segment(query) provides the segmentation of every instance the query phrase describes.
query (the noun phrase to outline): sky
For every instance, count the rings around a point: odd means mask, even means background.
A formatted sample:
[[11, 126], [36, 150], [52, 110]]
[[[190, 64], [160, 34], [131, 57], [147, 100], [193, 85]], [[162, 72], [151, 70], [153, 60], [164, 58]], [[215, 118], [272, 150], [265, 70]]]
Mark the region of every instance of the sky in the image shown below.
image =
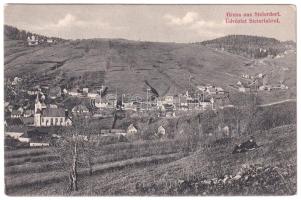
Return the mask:
[[[5, 6], [4, 17], [5, 24], [14, 26], [21, 29], [48, 36], [57, 37], [68, 39], [111, 38], [121, 38], [133, 40], [163, 42], [196, 42], [215, 38], [231, 34], [257, 35], [260, 36], [272, 37], [282, 41], [289, 40], [296, 41], [296, 7], [289, 5], [183, 5], [78, 5], [49, 5], [9, 4]], [[279, 19], [280, 23], [256, 24], [234, 24], [225, 23], [226, 13], [227, 13], [235, 13], [276, 12], [280, 13]], [[232, 19], [239, 19], [239, 17], [232, 17]]]

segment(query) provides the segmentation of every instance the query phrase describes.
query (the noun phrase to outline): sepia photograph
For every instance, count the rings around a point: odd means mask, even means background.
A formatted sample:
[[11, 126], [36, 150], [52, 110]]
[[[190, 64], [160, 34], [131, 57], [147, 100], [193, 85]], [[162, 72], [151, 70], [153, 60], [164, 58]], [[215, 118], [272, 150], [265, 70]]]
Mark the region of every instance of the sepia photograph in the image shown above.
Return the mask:
[[207, 196], [290, 196], [297, 194], [297, 66], [296, 62], [297, 22], [297, 9], [295, 5], [257, 4], [242, 5], [174, 4], [11, 4], [3, 5], [4, 20], [3, 24], [4, 124], [4, 191], [7, 196]]

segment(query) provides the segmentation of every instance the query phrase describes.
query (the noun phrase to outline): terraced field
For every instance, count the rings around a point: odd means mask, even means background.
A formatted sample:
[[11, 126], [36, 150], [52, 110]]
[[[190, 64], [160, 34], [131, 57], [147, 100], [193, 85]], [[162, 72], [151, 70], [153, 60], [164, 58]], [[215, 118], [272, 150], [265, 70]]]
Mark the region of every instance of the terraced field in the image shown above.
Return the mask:
[[[56, 182], [66, 181], [68, 178], [68, 174], [63, 166], [63, 164], [55, 153], [51, 146], [47, 148], [21, 149], [15, 150], [5, 150], [5, 176], [6, 190], [8, 194], [13, 194], [21, 189], [29, 189], [32, 187], [41, 186]], [[121, 143], [102, 146], [96, 149], [95, 148], [96, 154], [93, 158], [93, 173], [101, 173], [112, 170], [121, 169], [131, 166], [140, 166], [151, 165], [178, 159], [184, 156], [182, 152], [182, 146], [185, 141], [175, 140], [167, 140], [165, 141], [153, 141], [129, 143]], [[82, 167], [79, 171], [80, 176], [88, 176], [88, 169]]]
[[[6, 191], [8, 195], [138, 195], [193, 195], [211, 194], [218, 195], [232, 194], [236, 195], [265, 194], [294, 194], [296, 190], [296, 125], [287, 125], [263, 131], [258, 131], [253, 135], [261, 147], [254, 151], [236, 154], [231, 154], [234, 145], [246, 140], [249, 136], [244, 136], [239, 139], [230, 138], [225, 140], [213, 141], [207, 143], [201, 142], [197, 151], [188, 154], [182, 152], [183, 141], [178, 140], [156, 141], [129, 143], [122, 143], [104, 146], [97, 149], [99, 153], [93, 160], [93, 175], [89, 176], [88, 169], [83, 168], [79, 169], [79, 191], [71, 193], [68, 189], [68, 175], [61, 166], [58, 159], [50, 148], [6, 151], [5, 156]], [[254, 173], [251, 179], [247, 180], [248, 173]], [[238, 173], [242, 173], [243, 179], [237, 178]], [[228, 181], [223, 181], [225, 177], [230, 177]], [[252, 183], [254, 187], [250, 190]], [[259, 171], [264, 168], [264, 172]]]

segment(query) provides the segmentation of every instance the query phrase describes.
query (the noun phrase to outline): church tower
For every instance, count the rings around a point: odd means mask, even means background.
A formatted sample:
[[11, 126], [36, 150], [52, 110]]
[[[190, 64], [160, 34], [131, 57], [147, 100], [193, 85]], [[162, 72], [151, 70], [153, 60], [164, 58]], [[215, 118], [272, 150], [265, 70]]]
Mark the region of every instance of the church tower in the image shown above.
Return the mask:
[[37, 112], [42, 110], [42, 105], [39, 99], [39, 94], [38, 92], [36, 97], [35, 104], [35, 113], [37, 113]]
[[39, 93], [38, 93], [35, 101], [35, 105], [34, 120], [34, 125], [37, 126], [41, 126], [41, 115], [42, 105], [40, 101], [39, 100]]

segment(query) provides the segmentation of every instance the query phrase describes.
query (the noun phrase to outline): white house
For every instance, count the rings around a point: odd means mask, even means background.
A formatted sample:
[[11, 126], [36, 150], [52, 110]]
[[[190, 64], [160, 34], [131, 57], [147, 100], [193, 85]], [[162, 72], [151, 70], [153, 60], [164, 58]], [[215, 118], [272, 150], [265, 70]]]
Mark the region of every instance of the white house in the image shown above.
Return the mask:
[[54, 43], [53, 42], [53, 39], [49, 38], [47, 38], [46, 42], [50, 44]]
[[18, 110], [12, 110], [11, 114], [11, 118], [20, 118], [22, 116], [22, 112]]
[[74, 107], [73, 107], [72, 111], [73, 115], [85, 115], [89, 114], [89, 109], [84, 105], [78, 105]]
[[127, 134], [136, 134], [138, 131], [134, 126], [133, 124], [130, 124], [127, 130]]
[[33, 34], [32, 36], [27, 38], [28, 45], [30, 46], [34, 46], [38, 45], [38, 40]]
[[22, 137], [21, 136], [18, 140], [23, 143], [29, 143], [30, 142], [30, 138]]
[[108, 103], [104, 100], [106, 99], [102, 99], [101, 95], [97, 95], [95, 101], [95, 107], [100, 108], [104, 108], [108, 107]]
[[158, 135], [164, 136], [166, 133], [165, 128], [163, 126], [159, 126], [157, 132]]
[[89, 92], [89, 88], [83, 88], [83, 92], [84, 94], [88, 94]]
[[99, 95], [96, 93], [88, 93], [87, 96], [88, 97], [92, 99], [97, 99], [95, 98]]

